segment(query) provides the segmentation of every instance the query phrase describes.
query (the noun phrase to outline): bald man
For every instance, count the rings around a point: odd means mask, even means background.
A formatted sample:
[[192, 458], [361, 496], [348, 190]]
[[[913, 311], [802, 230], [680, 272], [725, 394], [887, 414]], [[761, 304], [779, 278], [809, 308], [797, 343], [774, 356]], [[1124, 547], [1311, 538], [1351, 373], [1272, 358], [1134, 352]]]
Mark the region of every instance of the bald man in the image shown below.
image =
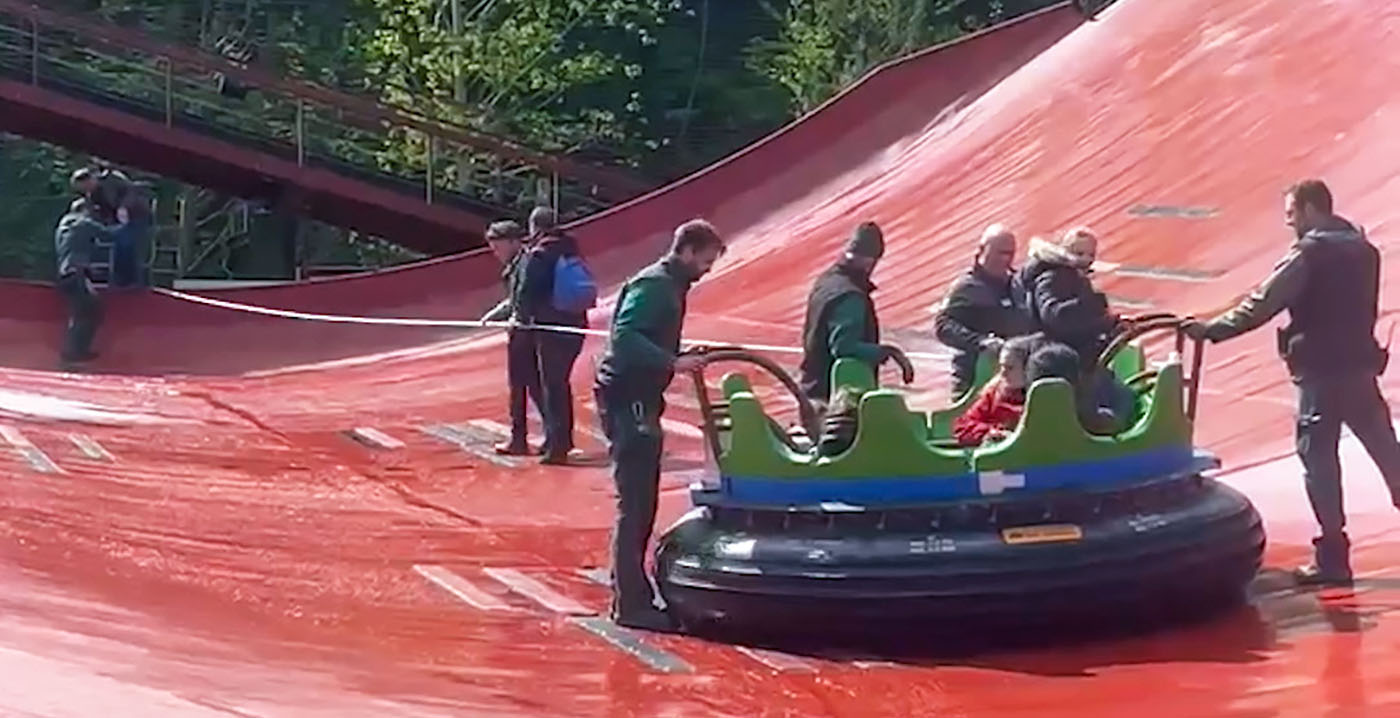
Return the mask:
[[1012, 287], [1013, 263], [1018, 243], [1013, 232], [1002, 224], [993, 224], [985, 230], [980, 238], [973, 266], [954, 282], [947, 296], [937, 309], [935, 326], [938, 339], [955, 351], [952, 361], [953, 397], [960, 397], [973, 386], [978, 358], [984, 351], [996, 354], [1004, 340], [1031, 332], [1029, 317], [1017, 301]]

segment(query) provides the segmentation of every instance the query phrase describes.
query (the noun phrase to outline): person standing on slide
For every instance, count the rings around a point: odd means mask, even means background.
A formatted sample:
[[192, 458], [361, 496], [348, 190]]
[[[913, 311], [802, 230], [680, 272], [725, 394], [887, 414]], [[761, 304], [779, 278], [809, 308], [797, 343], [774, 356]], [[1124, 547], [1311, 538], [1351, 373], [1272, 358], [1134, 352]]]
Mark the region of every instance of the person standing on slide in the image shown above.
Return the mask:
[[531, 329], [543, 392], [543, 416], [545, 427], [544, 464], [565, 465], [577, 456], [573, 441], [574, 419], [570, 374], [582, 348], [585, 335], [569, 329], [584, 329], [587, 325], [587, 311], [596, 304], [597, 287], [582, 258], [576, 240], [559, 228], [554, 210], [547, 207], [536, 207], [529, 216], [531, 246], [523, 261], [522, 275], [517, 288], [516, 319], [524, 324], [560, 327], [556, 330], [539, 328]]
[[[527, 402], [532, 400], [543, 417], [542, 387], [533, 336], [528, 331], [511, 326], [507, 331], [507, 374], [509, 393], [510, 436], [507, 441], [494, 446], [496, 453], [504, 455], [527, 455], [533, 453], [528, 441]], [[487, 243], [495, 257], [503, 264], [501, 279], [506, 291], [506, 298], [483, 317], [482, 322], [499, 322], [511, 319], [514, 314], [514, 299], [521, 274], [522, 260], [525, 256], [524, 229], [515, 221], [505, 220], [492, 223], [486, 233]]]
[[635, 275], [621, 290], [612, 322], [608, 345], [598, 367], [594, 391], [604, 431], [609, 442], [617, 500], [617, 516], [612, 538], [612, 619], [621, 626], [669, 632], [676, 628], [669, 614], [655, 606], [655, 596], [643, 564], [657, 509], [663, 437], [661, 418], [665, 409], [664, 392], [676, 374], [685, 374], [702, 365], [700, 356], [680, 353], [682, 327], [686, 311], [687, 294], [694, 283], [707, 274], [726, 248], [715, 227], [702, 220], [692, 220], [675, 229], [669, 255]]
[[1347, 424], [1375, 463], [1387, 485], [1393, 505], [1400, 507], [1400, 447], [1391, 419], [1390, 409], [1377, 383], [1390, 358], [1374, 337], [1380, 290], [1381, 255], [1362, 230], [1334, 213], [1332, 193], [1322, 180], [1308, 179], [1291, 186], [1284, 195], [1284, 218], [1297, 240], [1265, 281], [1237, 306], [1208, 322], [1188, 322], [1183, 329], [1194, 338], [1220, 342], [1259, 328], [1286, 308], [1292, 321], [1278, 333], [1278, 349], [1298, 389], [1296, 448], [1303, 465], [1306, 490], [1320, 530], [1314, 540], [1315, 562], [1294, 572], [1299, 583], [1346, 584], [1352, 582], [1338, 451], [1341, 424]]

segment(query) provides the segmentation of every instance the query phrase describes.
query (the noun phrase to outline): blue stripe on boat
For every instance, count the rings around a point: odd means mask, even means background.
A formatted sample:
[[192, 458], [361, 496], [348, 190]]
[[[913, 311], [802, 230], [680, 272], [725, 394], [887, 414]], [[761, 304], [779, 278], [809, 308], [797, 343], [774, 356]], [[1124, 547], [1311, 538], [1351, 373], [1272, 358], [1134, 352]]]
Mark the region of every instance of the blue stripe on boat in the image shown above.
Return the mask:
[[997, 495], [1005, 496], [1033, 492], [1079, 488], [1090, 488], [1154, 478], [1182, 472], [1199, 464], [1197, 470], [1209, 469], [1213, 462], [1196, 456], [1190, 446], [1170, 446], [1110, 459], [1013, 469], [1003, 472], [1006, 479], [998, 483], [1009, 486], [999, 493], [983, 493], [978, 473], [924, 477], [782, 478], [747, 476], [724, 476], [721, 480], [721, 503], [788, 506], [815, 505], [825, 502], [837, 502], [863, 506], [965, 500]]

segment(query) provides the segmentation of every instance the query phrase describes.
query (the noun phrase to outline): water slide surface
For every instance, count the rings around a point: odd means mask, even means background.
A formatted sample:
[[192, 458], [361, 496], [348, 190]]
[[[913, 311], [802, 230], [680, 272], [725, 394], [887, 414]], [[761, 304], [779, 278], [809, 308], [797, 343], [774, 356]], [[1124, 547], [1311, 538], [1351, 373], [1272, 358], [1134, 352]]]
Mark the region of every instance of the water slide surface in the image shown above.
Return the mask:
[[[110, 295], [96, 375], [51, 372], [62, 309], [48, 286], [8, 283], [0, 316], [0, 564], [0, 715], [27, 716], [821, 716], [1385, 716], [1400, 713], [1400, 523], [1373, 468], [1350, 436], [1342, 442], [1358, 583], [1355, 591], [1296, 591], [1276, 571], [1307, 558], [1312, 523], [1291, 449], [1293, 396], [1266, 329], [1209, 350], [1198, 440], [1224, 457], [1227, 481], [1250, 494], [1269, 525], [1268, 567], [1249, 607], [1202, 624], [1130, 638], [928, 659], [781, 652], [614, 631], [598, 619], [613, 494], [604, 468], [547, 469], [489, 454], [504, 417], [503, 337], [490, 331], [330, 324], [258, 316], [147, 294]], [[1391, 80], [1399, 75], [1400, 6], [1340, 0], [1301, 8], [1290, 0], [1123, 0], [1089, 23], [1064, 6], [886, 67], [800, 122], [701, 174], [576, 227], [589, 256], [611, 287], [662, 250], [669, 228], [689, 216], [706, 215], [734, 240], [732, 251], [692, 295], [689, 337], [795, 345], [807, 286], [861, 220], [879, 220], [890, 239], [876, 300], [892, 339], [934, 353], [929, 308], [970, 260], [975, 235], [990, 221], [1005, 221], [1025, 236], [1089, 222], [1104, 235], [1102, 287], [1124, 311], [1212, 312], [1245, 293], [1287, 248], [1279, 191], [1296, 177], [1319, 174], [1332, 184], [1342, 213], [1365, 225], [1395, 274], [1400, 99]], [[209, 293], [221, 299], [309, 313], [450, 318], [471, 316], [497, 298], [492, 261], [478, 253], [372, 275], [300, 285]], [[701, 463], [694, 405], [678, 386], [672, 395], [660, 525], [686, 509], [685, 485]], [[601, 452], [588, 386], [593, 340], [575, 376], [582, 448]], [[943, 401], [944, 360], [922, 360], [911, 403]], [[1383, 337], [1400, 295], [1383, 296]]]

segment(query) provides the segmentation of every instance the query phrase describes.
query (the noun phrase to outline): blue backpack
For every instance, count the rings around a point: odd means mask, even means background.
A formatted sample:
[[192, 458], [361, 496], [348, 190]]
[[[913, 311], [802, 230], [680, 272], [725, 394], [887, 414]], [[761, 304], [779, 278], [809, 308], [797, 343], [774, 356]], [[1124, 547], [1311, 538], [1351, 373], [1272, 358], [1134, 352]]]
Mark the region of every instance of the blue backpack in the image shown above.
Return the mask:
[[598, 289], [595, 279], [581, 257], [577, 255], [561, 255], [556, 262], [551, 303], [556, 310], [569, 313], [583, 313], [595, 306], [598, 298]]

